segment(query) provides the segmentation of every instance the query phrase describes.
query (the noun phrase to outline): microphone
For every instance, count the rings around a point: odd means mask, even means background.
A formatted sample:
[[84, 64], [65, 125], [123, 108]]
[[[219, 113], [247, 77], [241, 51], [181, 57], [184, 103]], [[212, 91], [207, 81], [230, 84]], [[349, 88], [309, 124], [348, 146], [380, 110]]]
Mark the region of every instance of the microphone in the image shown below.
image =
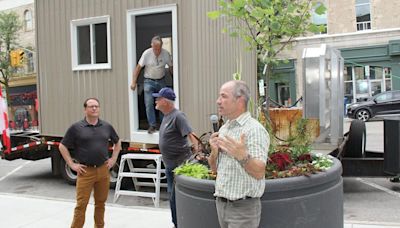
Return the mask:
[[210, 116], [210, 120], [213, 126], [213, 130], [214, 132], [218, 132], [219, 129], [218, 122], [219, 119], [217, 115], [214, 114]]

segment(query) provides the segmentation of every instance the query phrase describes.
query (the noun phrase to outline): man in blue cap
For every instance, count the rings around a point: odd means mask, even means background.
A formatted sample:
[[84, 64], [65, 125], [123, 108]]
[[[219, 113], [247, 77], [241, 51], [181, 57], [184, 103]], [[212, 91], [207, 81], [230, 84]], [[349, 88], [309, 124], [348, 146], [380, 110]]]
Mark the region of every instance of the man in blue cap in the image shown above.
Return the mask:
[[162, 89], [157, 93], [152, 94], [156, 99], [156, 109], [161, 111], [164, 115], [163, 119], [160, 126], [159, 135], [159, 146], [163, 159], [164, 164], [166, 168], [166, 174], [168, 187], [167, 190], [169, 194], [170, 205], [173, 224], [177, 227], [177, 222], [175, 198], [173, 170], [191, 156], [191, 144], [198, 148], [198, 145], [192, 129], [188, 122], [184, 113], [175, 108], [174, 102], [176, 97], [174, 91], [170, 88], [166, 87]]

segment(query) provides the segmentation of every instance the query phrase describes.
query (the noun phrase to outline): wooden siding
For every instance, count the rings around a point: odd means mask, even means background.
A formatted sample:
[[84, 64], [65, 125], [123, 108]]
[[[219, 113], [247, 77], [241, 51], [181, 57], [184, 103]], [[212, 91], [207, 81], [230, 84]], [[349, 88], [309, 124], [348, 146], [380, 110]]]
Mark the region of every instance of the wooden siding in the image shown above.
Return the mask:
[[[113, 1], [105, 0], [35, 0], [36, 12], [38, 63], [38, 73], [40, 109], [40, 127], [43, 135], [62, 136], [69, 125], [83, 117], [83, 101], [88, 97], [98, 97], [101, 103], [101, 117], [114, 125], [121, 138], [127, 141], [130, 137], [128, 99], [129, 92], [127, 58], [127, 41], [126, 20], [127, 10], [171, 4], [176, 4], [178, 11], [178, 30], [180, 107], [186, 114], [196, 133], [200, 134], [211, 129], [209, 121], [209, 115], [217, 112], [216, 103], [219, 87], [226, 81], [232, 79], [232, 75], [237, 69], [237, 63], [241, 60], [243, 80], [248, 81], [254, 100], [256, 95], [256, 58], [254, 53], [245, 51], [239, 40], [231, 38], [227, 35], [220, 32], [224, 25], [224, 20], [213, 21], [207, 18], [206, 12], [217, 9], [217, 0], [117, 0]], [[104, 70], [71, 71], [71, 53], [70, 24], [71, 20], [99, 16], [110, 15], [111, 31], [112, 69]]]

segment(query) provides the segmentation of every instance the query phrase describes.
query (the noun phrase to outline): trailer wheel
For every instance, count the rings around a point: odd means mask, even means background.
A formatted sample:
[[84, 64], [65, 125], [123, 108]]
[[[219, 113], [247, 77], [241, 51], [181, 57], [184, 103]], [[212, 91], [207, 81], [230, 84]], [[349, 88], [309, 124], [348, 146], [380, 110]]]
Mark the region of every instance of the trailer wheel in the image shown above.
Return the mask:
[[346, 151], [344, 155], [346, 157], [364, 157], [365, 155], [366, 135], [366, 131], [365, 122], [361, 120], [354, 120], [351, 122], [350, 129], [348, 135], [348, 139], [346, 145]]
[[[71, 185], [76, 185], [77, 173], [71, 169], [65, 161], [64, 159], [60, 159], [60, 171], [61, 175], [66, 182]], [[74, 162], [76, 161], [73, 158]]]
[[[75, 185], [76, 183], [77, 177], [77, 173], [68, 166], [64, 159], [60, 159], [60, 171], [61, 175], [66, 182], [71, 185]], [[112, 169], [110, 169], [110, 188], [115, 188], [117, 180], [119, 165], [119, 163], [116, 163]], [[75, 162], [74, 158], [73, 161]]]

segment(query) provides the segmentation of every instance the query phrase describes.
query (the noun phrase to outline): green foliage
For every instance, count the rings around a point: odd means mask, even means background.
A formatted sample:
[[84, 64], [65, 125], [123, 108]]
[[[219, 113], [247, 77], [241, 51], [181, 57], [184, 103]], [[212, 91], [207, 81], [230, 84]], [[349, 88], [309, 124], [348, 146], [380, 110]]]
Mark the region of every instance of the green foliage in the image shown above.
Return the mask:
[[[274, 62], [276, 55], [281, 51], [296, 37], [304, 35], [308, 31], [313, 32], [320, 28], [312, 24], [311, 17], [312, 7], [317, 5], [311, 0], [236, 0], [231, 1], [219, 0], [220, 9], [215, 11], [208, 12], [208, 17], [213, 20], [222, 17], [226, 17], [230, 23], [228, 27], [225, 31], [229, 32], [231, 36], [238, 36], [248, 43], [250, 49], [256, 49], [262, 62], [269, 64]], [[316, 14], [323, 14], [326, 10], [324, 5], [320, 4], [315, 9]]]
[[322, 170], [326, 170], [330, 168], [333, 164], [333, 162], [330, 155], [326, 156], [321, 154], [314, 154], [313, 157], [312, 165], [317, 168]]
[[5, 46], [14, 44], [18, 37], [18, 32], [22, 27], [22, 23], [19, 19], [19, 17], [15, 12], [3, 13], [5, 12], [0, 12], [0, 44], [1, 46]]
[[191, 163], [187, 162], [174, 169], [174, 171], [176, 175], [183, 175], [200, 179], [207, 179], [209, 178], [209, 174], [208, 167], [204, 165], [197, 163]]
[[[267, 89], [269, 85], [269, 78], [271, 75], [272, 67], [278, 63], [278, 59], [277, 55], [283, 50], [291, 46], [295, 38], [304, 35], [308, 32], [312, 32], [323, 31], [324, 27], [312, 24], [311, 18], [313, 6], [317, 14], [322, 14], [327, 10], [322, 4], [318, 4], [312, 0], [231, 0], [233, 1], [219, 0], [219, 10], [208, 12], [208, 17], [213, 20], [224, 17], [228, 22], [228, 26], [222, 30], [233, 37], [239, 37], [248, 44], [247, 49], [252, 50], [256, 50], [259, 61], [267, 66], [265, 81]], [[268, 98], [268, 91], [266, 91], [266, 98]]]
[[306, 146], [311, 144], [312, 142], [311, 134], [313, 130], [309, 120], [304, 118], [303, 118], [296, 120], [294, 128], [291, 128], [290, 135], [289, 139], [288, 140], [290, 145], [301, 145]]

